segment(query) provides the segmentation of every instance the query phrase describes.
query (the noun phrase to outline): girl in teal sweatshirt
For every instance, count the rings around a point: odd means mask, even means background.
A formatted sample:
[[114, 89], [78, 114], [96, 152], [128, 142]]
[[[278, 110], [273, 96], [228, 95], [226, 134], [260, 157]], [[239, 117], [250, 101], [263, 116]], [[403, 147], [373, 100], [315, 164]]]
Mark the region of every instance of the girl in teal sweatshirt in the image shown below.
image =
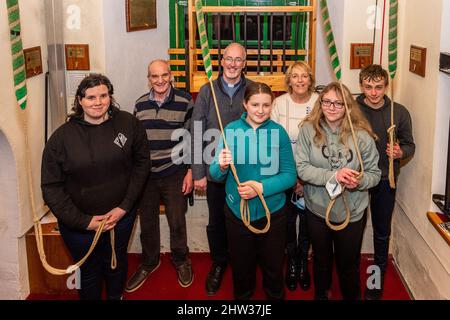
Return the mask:
[[[296, 170], [290, 141], [287, 133], [283, 127], [270, 119], [270, 115], [274, 96], [270, 88], [262, 83], [253, 83], [248, 86], [245, 93], [244, 104], [246, 111], [240, 119], [229, 124], [225, 129], [225, 134], [229, 149], [224, 149], [222, 139], [219, 143], [216, 157], [210, 167], [211, 178], [220, 181], [226, 180], [226, 214], [227, 232], [233, 277], [234, 295], [236, 299], [250, 299], [255, 290], [256, 268], [259, 263], [263, 274], [263, 285], [266, 295], [272, 299], [284, 299], [283, 270], [283, 264], [286, 241], [286, 219], [285, 206], [286, 200], [285, 191], [293, 186], [296, 181]], [[252, 226], [261, 229], [266, 225], [265, 210], [255, 190], [248, 186], [238, 186], [229, 167], [233, 160], [240, 182], [256, 181], [264, 196], [267, 205], [271, 213], [271, 227], [266, 233], [256, 234], [249, 230], [241, 219], [240, 204], [242, 198], [248, 201], [251, 214], [250, 219]]]

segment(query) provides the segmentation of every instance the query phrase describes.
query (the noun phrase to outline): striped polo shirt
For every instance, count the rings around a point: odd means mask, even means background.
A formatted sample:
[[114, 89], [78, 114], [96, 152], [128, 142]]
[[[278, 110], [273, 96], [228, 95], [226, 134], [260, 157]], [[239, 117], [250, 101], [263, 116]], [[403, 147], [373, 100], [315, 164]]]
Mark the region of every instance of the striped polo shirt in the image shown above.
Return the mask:
[[[181, 138], [173, 142], [171, 138], [174, 131], [178, 129], [185, 129], [189, 131], [190, 127], [190, 121], [194, 104], [191, 95], [175, 88], [171, 88], [170, 94], [160, 106], [152, 98], [151, 92], [142, 96], [137, 100], [135, 105], [134, 114], [141, 122], [146, 130], [150, 151], [150, 156], [152, 165], [150, 179], [159, 178], [173, 174], [182, 169], [186, 168], [187, 164], [174, 164], [172, 160], [172, 152], [183, 157], [189, 157], [189, 153], [190, 147], [186, 144], [190, 141], [185, 141]], [[185, 154], [180, 150], [186, 150]]]

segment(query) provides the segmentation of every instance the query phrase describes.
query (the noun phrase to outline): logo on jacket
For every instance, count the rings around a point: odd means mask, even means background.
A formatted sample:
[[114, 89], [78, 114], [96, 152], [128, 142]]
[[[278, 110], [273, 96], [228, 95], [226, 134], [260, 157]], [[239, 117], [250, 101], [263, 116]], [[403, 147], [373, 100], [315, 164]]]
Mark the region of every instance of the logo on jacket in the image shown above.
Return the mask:
[[322, 154], [325, 159], [327, 159], [332, 169], [339, 169], [343, 168], [349, 163], [353, 161], [353, 151], [350, 149], [346, 150], [342, 148], [337, 149], [329, 149], [328, 146], [324, 145], [323, 147], [322, 145]]
[[121, 148], [123, 148], [125, 146], [127, 139], [125, 135], [121, 133], [120, 132], [114, 141], [115, 144]]

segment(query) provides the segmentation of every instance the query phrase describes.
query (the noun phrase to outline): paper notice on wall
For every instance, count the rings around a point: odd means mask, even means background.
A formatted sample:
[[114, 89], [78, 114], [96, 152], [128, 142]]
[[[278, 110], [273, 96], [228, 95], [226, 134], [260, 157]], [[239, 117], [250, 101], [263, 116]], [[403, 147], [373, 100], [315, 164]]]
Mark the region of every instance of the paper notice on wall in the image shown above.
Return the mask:
[[88, 75], [89, 75], [90, 71], [67, 71], [66, 73], [66, 77], [67, 105], [67, 110], [69, 114], [71, 109], [75, 98], [77, 89], [81, 81]]
[[89, 73], [84, 71], [82, 72], [67, 72], [67, 92], [68, 96], [75, 97], [76, 93], [76, 91], [80, 83]]

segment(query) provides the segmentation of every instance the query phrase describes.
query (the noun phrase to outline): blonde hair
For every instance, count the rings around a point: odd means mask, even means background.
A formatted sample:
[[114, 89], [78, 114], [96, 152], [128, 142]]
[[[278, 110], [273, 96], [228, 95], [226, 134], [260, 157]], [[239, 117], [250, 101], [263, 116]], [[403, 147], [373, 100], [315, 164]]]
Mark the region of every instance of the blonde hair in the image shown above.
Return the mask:
[[[326, 120], [321, 106], [321, 102], [325, 94], [333, 90], [339, 98], [343, 97], [340, 85], [338, 82], [332, 82], [326, 86], [320, 94], [311, 113], [307, 116], [301, 124], [307, 123], [311, 123], [315, 130], [314, 143], [319, 146], [325, 144], [326, 135], [324, 131], [322, 122]], [[348, 88], [344, 84], [343, 86], [345, 95], [351, 120], [355, 131], [365, 131], [376, 140], [377, 138], [370, 125], [363, 114], [357, 102], [353, 98]], [[344, 117], [340, 127], [340, 142], [348, 148], [348, 137], [352, 134], [346, 113], [344, 113]]]
[[287, 68], [285, 75], [285, 84], [286, 88], [290, 95], [293, 91], [292, 88], [290, 84], [290, 79], [294, 68], [297, 67], [303, 68], [308, 73], [310, 80], [310, 84], [308, 88], [308, 91], [311, 95], [314, 91], [315, 85], [315, 78], [312, 72], [311, 68], [306, 62], [302, 61], [296, 61]]

